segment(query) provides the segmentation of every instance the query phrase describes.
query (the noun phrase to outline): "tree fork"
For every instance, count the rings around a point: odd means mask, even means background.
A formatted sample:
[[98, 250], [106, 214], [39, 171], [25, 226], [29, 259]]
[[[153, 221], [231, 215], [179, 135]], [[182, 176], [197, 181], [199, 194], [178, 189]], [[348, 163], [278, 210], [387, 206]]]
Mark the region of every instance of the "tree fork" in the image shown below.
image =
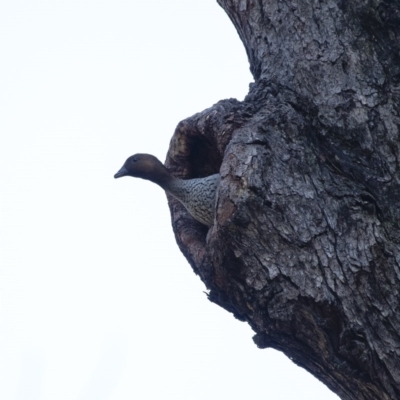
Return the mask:
[[175, 175], [187, 178], [202, 177], [220, 171], [222, 180], [218, 191], [216, 222], [209, 231], [191, 218], [176, 200], [169, 198], [175, 235], [179, 246], [193, 268], [210, 290], [209, 299], [250, 324], [256, 334], [253, 341], [261, 348], [271, 347], [279, 350], [323, 382], [343, 399], [400, 399], [400, 393], [400, 175], [399, 170], [400, 148], [400, 5], [399, 1], [333, 0], [300, 0], [289, 2], [270, 0], [218, 0], [233, 22], [245, 47], [255, 81], [244, 101], [224, 100], [210, 108], [181, 122], [173, 136], [167, 158], [167, 165]]

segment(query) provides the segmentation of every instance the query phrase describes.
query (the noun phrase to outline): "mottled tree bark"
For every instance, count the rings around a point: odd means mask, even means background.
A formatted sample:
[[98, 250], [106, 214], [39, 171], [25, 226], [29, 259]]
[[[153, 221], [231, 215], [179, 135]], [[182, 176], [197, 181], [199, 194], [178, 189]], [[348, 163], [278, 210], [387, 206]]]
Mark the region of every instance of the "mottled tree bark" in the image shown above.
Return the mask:
[[244, 102], [225, 100], [180, 123], [172, 139], [166, 164], [176, 175], [188, 178], [205, 176], [220, 171], [222, 178], [218, 192], [215, 225], [209, 230], [193, 220], [179, 203], [170, 198], [173, 225], [178, 244], [194, 269], [210, 290], [209, 298], [252, 326], [256, 334], [253, 341], [261, 348], [271, 347], [280, 350], [323, 382], [343, 399], [400, 399], [400, 139], [400, 2], [395, 0], [218, 0], [235, 26], [246, 49], [254, 81]]

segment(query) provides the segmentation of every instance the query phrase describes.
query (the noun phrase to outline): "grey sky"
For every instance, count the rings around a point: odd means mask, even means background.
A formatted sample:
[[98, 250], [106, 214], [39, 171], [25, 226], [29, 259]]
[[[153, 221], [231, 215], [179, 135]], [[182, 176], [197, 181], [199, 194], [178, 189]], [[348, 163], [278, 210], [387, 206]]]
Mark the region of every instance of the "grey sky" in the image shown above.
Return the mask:
[[166, 199], [162, 191], [148, 182], [126, 178], [116, 181], [112, 177], [130, 154], [149, 151], [163, 160], [177, 122], [223, 99], [233, 97], [243, 100], [251, 80], [245, 52], [229, 19], [213, 0], [147, 1], [17, 0], [2, 2], [0, 9], [0, 100], [1, 114], [0, 179], [1, 187], [0, 220], [1, 269], [0, 284], [0, 398], [24, 400], [123, 399], [157, 400], [284, 399], [337, 399], [326, 387], [282, 355], [272, 350], [258, 350], [253, 343], [251, 329], [205, 299], [204, 286], [190, 268], [174, 241]]

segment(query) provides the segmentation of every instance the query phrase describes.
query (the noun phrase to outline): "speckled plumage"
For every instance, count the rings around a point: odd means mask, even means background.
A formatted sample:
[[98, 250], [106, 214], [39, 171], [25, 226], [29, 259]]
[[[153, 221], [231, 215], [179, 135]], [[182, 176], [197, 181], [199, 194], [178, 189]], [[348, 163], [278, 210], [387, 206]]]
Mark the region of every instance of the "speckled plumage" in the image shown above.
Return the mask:
[[208, 226], [213, 224], [215, 209], [215, 202], [216, 190], [219, 184], [220, 178], [220, 174], [215, 174], [207, 177], [185, 180], [174, 178], [163, 188], [182, 203], [193, 217], [200, 222]]
[[207, 177], [185, 180], [173, 177], [161, 162], [154, 156], [147, 154], [137, 154], [128, 158], [123, 166], [114, 177], [117, 178], [125, 176], [137, 177], [151, 181], [162, 187], [165, 191], [173, 196], [182, 203], [191, 215], [197, 220], [203, 224], [208, 226], [212, 226], [214, 219], [216, 190], [219, 184], [220, 178], [220, 174], [215, 174]]

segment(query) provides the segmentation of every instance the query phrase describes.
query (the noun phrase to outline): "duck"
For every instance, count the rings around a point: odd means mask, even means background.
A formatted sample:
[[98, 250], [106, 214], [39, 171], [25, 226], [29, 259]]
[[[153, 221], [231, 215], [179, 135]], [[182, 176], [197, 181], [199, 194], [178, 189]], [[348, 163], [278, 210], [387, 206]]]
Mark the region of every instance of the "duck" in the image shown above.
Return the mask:
[[210, 227], [214, 224], [216, 191], [220, 181], [220, 174], [215, 174], [202, 178], [198, 178], [185, 180], [174, 177], [162, 163], [154, 156], [150, 154], [136, 154], [129, 157], [121, 168], [114, 176], [115, 179], [127, 176], [148, 180], [156, 184], [179, 201], [187, 210], [192, 217], [204, 225]]

